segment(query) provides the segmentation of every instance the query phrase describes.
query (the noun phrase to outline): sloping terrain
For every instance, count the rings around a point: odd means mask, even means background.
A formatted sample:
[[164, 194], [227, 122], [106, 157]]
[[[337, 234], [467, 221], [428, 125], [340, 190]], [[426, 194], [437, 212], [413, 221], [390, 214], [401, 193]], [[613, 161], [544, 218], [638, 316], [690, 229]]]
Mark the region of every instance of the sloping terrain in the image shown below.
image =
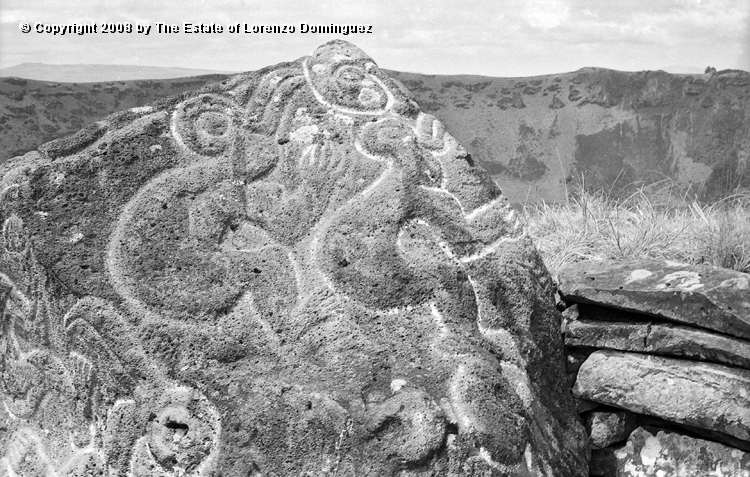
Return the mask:
[[21, 155], [48, 141], [71, 134], [91, 123], [101, 119], [114, 112], [148, 104], [159, 98], [170, 96], [198, 88], [209, 83], [220, 81], [227, 77], [222, 75], [207, 76], [162, 80], [117, 81], [100, 83], [56, 83], [16, 78], [0, 78], [0, 161]]
[[586, 68], [572, 73], [526, 78], [495, 78], [472, 76], [433, 76], [390, 72], [415, 94], [421, 107], [441, 119], [462, 144], [467, 145], [473, 157], [490, 172], [506, 194], [514, 201], [541, 199], [556, 201], [565, 197], [566, 183], [584, 177], [587, 187], [612, 189], [615, 194], [626, 185], [641, 181], [649, 183], [668, 178], [682, 185], [703, 183], [704, 196], [721, 196], [740, 187], [750, 187], [750, 73], [730, 70], [704, 75], [674, 75], [659, 71], [629, 73], [596, 68]]
[[[596, 68], [586, 68], [575, 72], [529, 78], [496, 78], [476, 76], [426, 75], [388, 71], [411, 90], [423, 110], [436, 115], [484, 168], [488, 170], [512, 202], [562, 201], [569, 183], [584, 178], [587, 189], [609, 189], [614, 195], [625, 193], [635, 185], [670, 179], [710, 199], [750, 186], [750, 73], [732, 70], [702, 75], [677, 75], [656, 71], [630, 73]], [[0, 161], [23, 153], [51, 139], [69, 134], [113, 112], [147, 104], [156, 98], [176, 94], [227, 78], [222, 74], [173, 80], [154, 80], [77, 84], [51, 83], [13, 78], [0, 78]]]

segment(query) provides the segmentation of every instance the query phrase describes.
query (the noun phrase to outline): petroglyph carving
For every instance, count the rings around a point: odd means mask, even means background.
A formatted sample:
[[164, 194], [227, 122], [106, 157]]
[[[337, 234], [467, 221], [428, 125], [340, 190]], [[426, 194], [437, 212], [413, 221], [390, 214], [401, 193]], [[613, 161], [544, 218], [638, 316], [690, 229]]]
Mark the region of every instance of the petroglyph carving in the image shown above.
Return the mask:
[[[10, 438], [4, 456], [0, 461], [0, 471], [9, 476], [82, 476], [94, 472], [103, 472], [104, 462], [95, 442], [96, 429], [92, 420], [92, 396], [94, 389], [94, 370], [90, 361], [83, 355], [73, 352], [66, 355], [64, 349], [59, 347], [64, 340], [59, 339], [59, 325], [45, 288], [46, 282], [32, 250], [23, 246], [23, 252], [27, 261], [25, 274], [17, 273], [17, 283], [7, 275], [1, 275], [3, 299], [2, 316], [0, 387], [3, 407], [14, 425], [8, 430]], [[18, 271], [12, 252], [6, 250], [3, 260], [8, 272]], [[27, 427], [36, 420], [44, 423], [41, 434], [37, 427]], [[16, 218], [14, 226], [17, 230], [23, 230], [23, 222]], [[64, 443], [63, 447], [46, 445], [55, 441]]]
[[[127, 328], [117, 310], [105, 301], [90, 297], [77, 301], [61, 319], [53, 310], [55, 306], [47, 292], [48, 280], [25, 240], [26, 231], [22, 219], [11, 215], [4, 228], [4, 252], [2, 259], [6, 271], [15, 276], [0, 275], [0, 300], [2, 315], [0, 387], [3, 409], [15, 425], [8, 431], [10, 437], [0, 465], [0, 475], [74, 477], [96, 474], [125, 475], [133, 465], [123, 465], [123, 460], [131, 458], [142, 467], [149, 464], [148, 455], [139, 459], [138, 443], [155, 434], [153, 428], [147, 430], [148, 416], [153, 412], [177, 412], [182, 419], [193, 424], [194, 449], [184, 446], [187, 450], [174, 456], [192, 474], [167, 472], [162, 475], [202, 475], [218, 443], [219, 418], [217, 412], [203, 396], [185, 387], [157, 391], [163, 400], [154, 402], [149, 397], [131, 401], [115, 400], [122, 393], [137, 395], [143, 391], [136, 381], [140, 375], [160, 372], [131, 351], [129, 359], [123, 360], [112, 346], [112, 336]], [[109, 415], [104, 433], [95, 423], [95, 417]], [[133, 402], [136, 412], [123, 412], [122, 402]], [[131, 475], [156, 475], [143, 469]], [[168, 386], [169, 379], [163, 376], [156, 381]], [[41, 430], [27, 426], [38, 420]], [[96, 328], [110, 331], [103, 337]], [[159, 443], [159, 435], [151, 440]]]
[[186, 101], [173, 113], [172, 130], [175, 140], [188, 150], [204, 156], [214, 157], [223, 154], [230, 150], [236, 137], [235, 130], [237, 125], [239, 109], [230, 99], [215, 95], [204, 94]]
[[0, 475], [11, 477], [33, 476], [56, 477], [82, 477], [90, 475], [102, 475], [106, 472], [105, 464], [102, 456], [95, 446], [93, 424], [90, 428], [89, 441], [85, 446], [79, 447], [71, 443], [66, 456], [61, 459], [57, 459], [49, 454], [42, 437], [33, 430], [25, 428], [18, 431], [13, 435], [6, 455], [0, 461]]
[[147, 427], [146, 434], [137, 441], [131, 463], [132, 476], [199, 476], [204, 475], [215, 459], [219, 449], [220, 419], [216, 411], [206, 398], [196, 391], [185, 387], [177, 387], [165, 390], [158, 402], [149, 405], [152, 410]]
[[[74, 156], [50, 160], [42, 156], [5, 174], [2, 184], [3, 259], [5, 313], [3, 323], [3, 396], [16, 419], [34, 422], [46, 396], [60, 396], [57, 411], [73, 434], [73, 446], [115, 476], [280, 475], [396, 475], [406, 468], [455, 476], [500, 469], [507, 474], [577, 475], [583, 466], [583, 433], [573, 417], [572, 401], [558, 399], [565, 387], [563, 368], [548, 370], [559, 330], [549, 303], [551, 282], [518, 218], [487, 175], [475, 168], [469, 155], [433, 116], [421, 112], [406, 90], [356, 47], [339, 41], [324, 45], [307, 58], [229, 80], [149, 108], [121, 113], [103, 122], [103, 133]], [[45, 473], [60, 476], [72, 458], [69, 434], [37, 435], [39, 460]], [[81, 189], [63, 200], [45, 190]], [[43, 331], [33, 331], [30, 316], [43, 316]], [[18, 423], [13, 432], [25, 437], [25, 427]]]
[[25, 251], [26, 241], [26, 232], [24, 228], [23, 221], [17, 215], [13, 214], [4, 221], [2, 235], [4, 249], [9, 253], [19, 253]]
[[54, 475], [56, 471], [45, 451], [44, 447], [39, 438], [33, 431], [23, 430], [16, 433], [12, 438], [5, 456], [0, 461], [3, 476], [34, 475], [45, 476]]
[[387, 448], [389, 452], [395, 452], [398, 458], [405, 464], [414, 464], [426, 459], [439, 450], [443, 444], [447, 429], [447, 421], [441, 408], [426, 392], [409, 389], [404, 390], [397, 393], [385, 401], [371, 406], [369, 427], [375, 438], [372, 444], [381, 445]]
[[[42, 345], [56, 341], [48, 294], [44, 288], [45, 283], [33, 254], [26, 246], [24, 237], [26, 233], [22, 219], [12, 215], [5, 223], [3, 264], [10, 275], [0, 274], [1, 312], [2, 321], [1, 325], [0, 346], [2, 365], [0, 369], [0, 388], [5, 409], [14, 418], [28, 419], [33, 417], [45, 400], [67, 398], [75, 395], [71, 373], [66, 363], [52, 351]], [[9, 251], [9, 244], [15, 244]]]

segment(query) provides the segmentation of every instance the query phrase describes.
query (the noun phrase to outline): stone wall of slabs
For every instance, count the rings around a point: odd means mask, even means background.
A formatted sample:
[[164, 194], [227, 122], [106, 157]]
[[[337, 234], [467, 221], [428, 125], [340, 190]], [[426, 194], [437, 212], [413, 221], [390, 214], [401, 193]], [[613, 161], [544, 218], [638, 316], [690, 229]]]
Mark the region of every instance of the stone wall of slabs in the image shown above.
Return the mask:
[[589, 476], [646, 477], [712, 475], [750, 476], [750, 322], [750, 275], [716, 267], [687, 265], [669, 261], [617, 261], [581, 262], [564, 267], [560, 274], [559, 293], [564, 305], [562, 330], [565, 344], [568, 379], [581, 416], [587, 428], [592, 454]]

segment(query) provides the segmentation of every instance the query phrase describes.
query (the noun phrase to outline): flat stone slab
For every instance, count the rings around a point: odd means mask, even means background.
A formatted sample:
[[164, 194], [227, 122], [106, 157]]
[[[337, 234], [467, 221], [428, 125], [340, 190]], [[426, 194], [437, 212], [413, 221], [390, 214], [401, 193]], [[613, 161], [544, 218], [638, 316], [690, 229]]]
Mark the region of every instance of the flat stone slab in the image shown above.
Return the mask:
[[574, 396], [643, 414], [662, 418], [669, 421], [723, 433], [745, 441], [750, 441], [750, 371], [714, 364], [606, 350], [593, 352], [581, 367], [573, 391]]
[[566, 302], [591, 303], [645, 314], [716, 331], [733, 336], [750, 339], [750, 275], [716, 267], [687, 265], [665, 260], [649, 260], [645, 261], [594, 261], [580, 262], [563, 267], [559, 273], [559, 290]]
[[666, 431], [637, 428], [630, 436], [626, 444], [619, 448], [610, 448], [595, 452], [592, 459], [591, 476], [604, 477], [693, 477], [704, 476], [745, 477], [750, 475], [750, 454], [718, 443]]
[[596, 321], [579, 319], [574, 321], [567, 321], [565, 329], [565, 345], [571, 347], [590, 347], [676, 356], [727, 364], [750, 369], [750, 342], [688, 327], [658, 323], [638, 323], [615, 321]]

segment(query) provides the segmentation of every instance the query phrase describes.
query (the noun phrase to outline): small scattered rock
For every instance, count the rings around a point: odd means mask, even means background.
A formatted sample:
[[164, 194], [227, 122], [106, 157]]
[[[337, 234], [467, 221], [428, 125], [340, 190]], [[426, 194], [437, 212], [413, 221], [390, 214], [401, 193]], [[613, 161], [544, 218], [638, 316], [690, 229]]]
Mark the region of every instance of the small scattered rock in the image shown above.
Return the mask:
[[571, 373], [577, 373], [583, 363], [586, 359], [590, 353], [586, 352], [578, 351], [571, 351], [566, 356], [566, 372]]
[[[737, 477], [750, 475], [750, 454], [721, 444], [666, 431], [651, 432], [643, 428], [638, 428], [630, 436], [625, 446], [610, 453], [614, 456], [615, 467], [614, 472], [606, 475], [621, 477], [683, 477], [712, 476]], [[597, 458], [598, 463], [612, 463], [613, 459], [602, 459], [601, 453]]]
[[574, 102], [579, 101], [582, 97], [580, 91], [576, 89], [571, 86], [571, 88], [568, 96], [568, 100], [572, 102]]
[[522, 97], [519, 93], [515, 92], [510, 96], [504, 96], [498, 101], [497, 106], [501, 109], [505, 110], [509, 108], [522, 109], [526, 107]]
[[601, 449], [622, 441], [626, 440], [632, 431], [638, 427], [637, 416], [627, 411], [611, 412], [606, 412], [594, 411], [587, 416], [586, 421], [587, 426], [590, 430], [590, 442], [592, 449]]
[[550, 109], [560, 109], [564, 107], [565, 107], [565, 103], [556, 95], [555, 95], [552, 100], [551, 104], [549, 106]]

